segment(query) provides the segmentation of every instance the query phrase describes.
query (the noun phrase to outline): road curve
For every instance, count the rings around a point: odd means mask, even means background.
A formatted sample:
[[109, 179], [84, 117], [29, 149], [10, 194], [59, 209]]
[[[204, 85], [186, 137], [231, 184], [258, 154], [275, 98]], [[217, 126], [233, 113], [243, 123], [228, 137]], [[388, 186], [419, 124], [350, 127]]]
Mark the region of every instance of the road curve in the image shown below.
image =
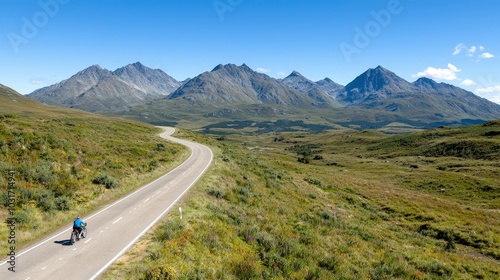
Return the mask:
[[15, 273], [8, 270], [11, 265], [4, 259], [0, 264], [0, 279], [18, 279], [23, 280], [46, 279], [95, 279], [119, 257], [127, 250], [173, 207], [178, 200], [193, 186], [209, 167], [213, 158], [212, 151], [206, 146], [189, 141], [175, 138], [170, 136], [175, 130], [169, 127], [161, 127], [165, 130], [160, 136], [166, 139], [186, 146], [191, 149], [191, 155], [186, 161], [173, 170], [154, 181], [142, 187], [125, 197], [107, 206], [87, 217], [82, 217], [84, 221], [88, 222], [88, 237], [77, 242], [73, 245], [69, 245], [69, 239], [72, 227], [63, 230], [29, 248], [16, 253]]

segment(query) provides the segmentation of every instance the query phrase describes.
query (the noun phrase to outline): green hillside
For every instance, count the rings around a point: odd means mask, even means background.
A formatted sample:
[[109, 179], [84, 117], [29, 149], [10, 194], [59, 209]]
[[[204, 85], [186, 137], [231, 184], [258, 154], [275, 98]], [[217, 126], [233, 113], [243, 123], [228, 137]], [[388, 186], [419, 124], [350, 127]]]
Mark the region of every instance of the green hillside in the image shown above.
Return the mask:
[[500, 170], [499, 163], [500, 125], [498, 121], [470, 127], [442, 128], [405, 135], [390, 136], [371, 131], [337, 131], [318, 134], [299, 133], [272, 133], [249, 137], [230, 135], [213, 139], [183, 131], [185, 137], [208, 143], [216, 153], [214, 166], [182, 203], [183, 219], [173, 212], [129, 252], [117, 261], [103, 279], [498, 279], [500, 275]]
[[[18, 248], [62, 226], [68, 227], [77, 214], [85, 214], [170, 170], [187, 157], [188, 151], [181, 146], [163, 140], [157, 135], [161, 130], [153, 126], [131, 121], [110, 118], [75, 110], [52, 107], [30, 100], [8, 88], [0, 85], [0, 196], [2, 203], [0, 210], [0, 220], [5, 221], [11, 217], [7, 210], [11, 206], [15, 207], [14, 216], [17, 220], [16, 229], [16, 244]], [[15, 205], [9, 205], [8, 181], [9, 171], [14, 171], [15, 187]], [[4, 222], [0, 224], [0, 239], [7, 240], [7, 224]], [[6, 252], [8, 246], [1, 246], [0, 253]]]

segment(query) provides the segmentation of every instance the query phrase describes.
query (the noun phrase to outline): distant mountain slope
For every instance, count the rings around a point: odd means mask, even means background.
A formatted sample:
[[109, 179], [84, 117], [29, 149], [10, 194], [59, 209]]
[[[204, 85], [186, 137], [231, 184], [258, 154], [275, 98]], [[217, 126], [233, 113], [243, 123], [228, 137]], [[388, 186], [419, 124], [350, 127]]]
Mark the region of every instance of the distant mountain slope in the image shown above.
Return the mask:
[[112, 72], [97, 65], [92, 66], [57, 84], [37, 90], [27, 96], [41, 102], [52, 105], [82, 109], [88, 111], [111, 111], [123, 109], [128, 107], [142, 104], [159, 97], [168, 95], [180, 85], [180, 83], [159, 69], [154, 70], [138, 63], [131, 64]]
[[254, 71], [244, 64], [240, 66], [229, 64], [224, 65], [220, 64], [211, 71], [203, 73], [190, 80], [177, 90], [170, 95], [168, 99], [184, 98], [194, 100], [199, 99], [208, 100], [212, 102], [224, 104], [272, 104], [290, 106], [300, 106], [304, 107], [319, 106], [327, 101], [318, 101], [282, 84], [276, 80], [264, 74]]
[[181, 83], [159, 69], [152, 69], [145, 66], [138, 62], [137, 62], [115, 70], [113, 74], [121, 78], [132, 86], [147, 94], [160, 95], [167, 95], [176, 90], [181, 84]]
[[112, 72], [97, 65], [93, 65], [77, 73], [68, 79], [56, 84], [36, 90], [28, 95], [28, 97], [47, 104], [68, 107], [70, 106], [66, 105], [70, 103], [81, 94], [95, 86], [106, 77], [113, 76]]
[[428, 122], [453, 121], [460, 122], [464, 120], [491, 120], [500, 118], [500, 105], [489, 101], [461, 88], [448, 84], [436, 82], [427, 78], [421, 78], [413, 83], [408, 82], [385, 68], [379, 66], [374, 69], [369, 69], [349, 83], [336, 99], [347, 107], [359, 107], [373, 110], [393, 112], [407, 119]]
[[412, 92], [413, 88], [411, 84], [390, 71], [380, 66], [379, 66], [374, 69], [369, 69], [357, 77], [351, 82], [345, 86], [343, 92], [339, 94], [338, 100], [342, 101], [348, 104], [358, 104], [371, 99], [382, 98], [402, 92]]
[[324, 79], [316, 82], [316, 83], [319, 87], [331, 96], [334, 97], [336, 97], [338, 93], [342, 91], [344, 88], [345, 87], [337, 83], [328, 78], [326, 78]]
[[339, 105], [335, 101], [334, 97], [330, 95], [326, 92], [317, 84], [301, 75], [298, 71], [294, 71], [288, 76], [279, 82], [287, 86], [305, 94], [317, 102], [317, 106], [334, 106]]

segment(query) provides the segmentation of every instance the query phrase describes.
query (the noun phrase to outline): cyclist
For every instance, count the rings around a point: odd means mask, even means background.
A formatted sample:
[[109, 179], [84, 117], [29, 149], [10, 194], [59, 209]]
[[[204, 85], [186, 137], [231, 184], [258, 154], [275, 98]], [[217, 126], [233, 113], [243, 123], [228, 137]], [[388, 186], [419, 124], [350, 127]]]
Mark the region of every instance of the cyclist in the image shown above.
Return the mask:
[[75, 228], [78, 232], [79, 233], [77, 237], [79, 239], [82, 229], [82, 225], [85, 226], [86, 224], [78, 215], [73, 224], [73, 230], [75, 230]]

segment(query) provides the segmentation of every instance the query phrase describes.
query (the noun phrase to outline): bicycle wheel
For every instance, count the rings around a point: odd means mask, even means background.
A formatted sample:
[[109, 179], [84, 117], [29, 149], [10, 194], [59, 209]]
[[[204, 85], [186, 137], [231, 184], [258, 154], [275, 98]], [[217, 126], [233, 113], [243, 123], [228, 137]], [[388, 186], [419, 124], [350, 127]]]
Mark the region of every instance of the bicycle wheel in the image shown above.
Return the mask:
[[72, 245], [76, 242], [76, 239], [77, 237], [75, 232], [72, 232], [70, 239], [71, 246]]
[[81, 233], [81, 237], [84, 238], [87, 236], [87, 229], [85, 228], [83, 228]]

